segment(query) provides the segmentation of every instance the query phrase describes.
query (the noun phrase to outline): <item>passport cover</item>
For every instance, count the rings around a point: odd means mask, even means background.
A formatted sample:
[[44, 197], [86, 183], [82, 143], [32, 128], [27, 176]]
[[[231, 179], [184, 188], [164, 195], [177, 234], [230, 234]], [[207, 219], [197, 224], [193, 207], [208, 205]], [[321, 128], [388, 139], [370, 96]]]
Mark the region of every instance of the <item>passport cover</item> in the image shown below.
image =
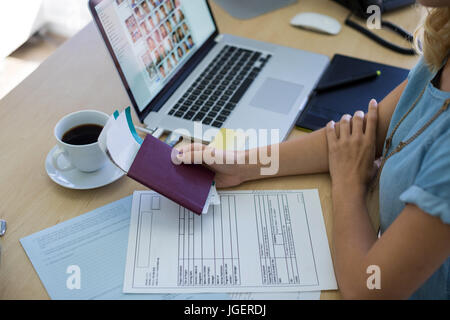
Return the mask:
[[171, 157], [172, 149], [170, 146], [150, 135], [147, 135], [132, 164], [128, 172], [128, 176], [133, 179], [199, 215], [201, 215], [214, 180], [215, 173], [202, 165], [175, 165], [172, 161]]
[[332, 120], [338, 122], [344, 114], [348, 114], [353, 115], [356, 111], [361, 110], [367, 113], [369, 101], [373, 98], [379, 102], [402, 82], [408, 77], [409, 70], [395, 67], [384, 64], [376, 63], [347, 56], [336, 54], [331, 61], [329, 66], [318, 83], [318, 86], [324, 86], [328, 83], [352, 76], [367, 72], [381, 71], [381, 74], [376, 79], [351, 85], [347, 87], [339, 88], [326, 92], [314, 94], [315, 90], [297, 121], [296, 126], [311, 130], [317, 130], [325, 127], [328, 122]]

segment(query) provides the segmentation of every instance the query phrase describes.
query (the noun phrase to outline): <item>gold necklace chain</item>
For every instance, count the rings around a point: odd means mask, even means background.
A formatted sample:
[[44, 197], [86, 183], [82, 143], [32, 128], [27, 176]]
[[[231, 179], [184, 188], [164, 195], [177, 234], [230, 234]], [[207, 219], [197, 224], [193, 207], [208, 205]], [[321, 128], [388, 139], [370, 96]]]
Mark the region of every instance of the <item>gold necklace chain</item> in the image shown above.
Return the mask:
[[382, 160], [375, 181], [374, 187], [379, 184], [381, 173], [387, 160], [404, 149], [408, 145], [410, 144], [428, 128], [439, 116], [447, 110], [450, 104], [450, 99], [447, 99], [442, 106], [431, 119], [420, 128], [412, 137], [405, 141], [401, 141], [399, 144], [391, 153], [387, 154], [392, 144], [393, 137], [402, 123], [406, 118], [414, 109], [424, 94], [425, 91], [428, 84], [427, 84], [422, 91], [408, 111], [402, 117], [393, 130], [389, 137], [386, 141], [385, 147], [383, 153]]

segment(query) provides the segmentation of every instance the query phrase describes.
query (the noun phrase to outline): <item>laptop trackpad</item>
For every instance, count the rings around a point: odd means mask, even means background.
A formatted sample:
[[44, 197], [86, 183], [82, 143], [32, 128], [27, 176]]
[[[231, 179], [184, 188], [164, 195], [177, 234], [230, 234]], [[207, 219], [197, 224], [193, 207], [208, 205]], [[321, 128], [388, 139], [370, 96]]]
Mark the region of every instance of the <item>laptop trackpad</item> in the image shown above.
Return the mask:
[[265, 109], [284, 114], [288, 114], [299, 97], [303, 89], [303, 85], [272, 78], [267, 78], [250, 103], [251, 106]]

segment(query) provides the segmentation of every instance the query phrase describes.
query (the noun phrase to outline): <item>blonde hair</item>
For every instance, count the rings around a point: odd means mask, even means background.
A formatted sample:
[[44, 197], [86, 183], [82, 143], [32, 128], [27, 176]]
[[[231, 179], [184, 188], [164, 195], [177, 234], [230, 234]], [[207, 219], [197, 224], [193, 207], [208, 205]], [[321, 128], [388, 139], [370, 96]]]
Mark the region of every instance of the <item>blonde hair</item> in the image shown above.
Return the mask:
[[423, 24], [415, 31], [415, 43], [417, 51], [423, 54], [425, 61], [432, 72], [438, 71], [447, 57], [450, 50], [450, 7], [437, 8], [427, 9], [428, 13]]

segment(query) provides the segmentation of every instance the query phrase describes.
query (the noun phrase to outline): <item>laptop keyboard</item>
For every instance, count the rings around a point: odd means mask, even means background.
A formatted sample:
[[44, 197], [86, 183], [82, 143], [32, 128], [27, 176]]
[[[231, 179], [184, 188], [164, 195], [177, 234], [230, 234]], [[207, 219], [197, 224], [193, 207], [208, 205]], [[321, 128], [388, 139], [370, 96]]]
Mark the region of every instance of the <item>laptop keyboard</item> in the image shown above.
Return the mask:
[[208, 66], [170, 111], [169, 115], [188, 120], [197, 121], [217, 128], [221, 128], [223, 124], [231, 114], [239, 102], [255, 79], [272, 56], [271, 55], [227, 45], [221, 51]]

